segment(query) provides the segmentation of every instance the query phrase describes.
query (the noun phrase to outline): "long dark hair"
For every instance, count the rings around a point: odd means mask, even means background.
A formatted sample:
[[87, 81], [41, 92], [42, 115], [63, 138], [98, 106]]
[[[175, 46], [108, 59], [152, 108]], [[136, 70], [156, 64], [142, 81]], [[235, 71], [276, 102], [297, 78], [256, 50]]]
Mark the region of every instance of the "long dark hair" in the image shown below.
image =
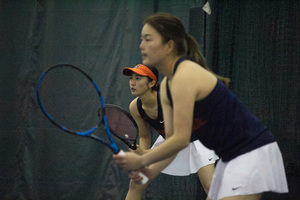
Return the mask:
[[[177, 50], [177, 54], [195, 62], [199, 64], [199, 65], [213, 73], [208, 67], [205, 59], [201, 53], [197, 41], [193, 37], [185, 32], [185, 29], [180, 19], [179, 18], [168, 13], [160, 12], [152, 15], [144, 20], [143, 25], [148, 24], [158, 31], [162, 37], [164, 43], [168, 42], [169, 40], [173, 40], [175, 44], [175, 49]], [[214, 74], [228, 86], [231, 79]]]
[[[158, 82], [159, 76], [158, 70], [154, 67], [147, 67], [154, 73], [155, 77], [156, 75], [157, 81], [156, 85], [152, 87], [152, 90], [159, 91], [160, 85]], [[148, 76], [149, 81], [153, 81], [153, 79], [152, 79], [149, 77]]]

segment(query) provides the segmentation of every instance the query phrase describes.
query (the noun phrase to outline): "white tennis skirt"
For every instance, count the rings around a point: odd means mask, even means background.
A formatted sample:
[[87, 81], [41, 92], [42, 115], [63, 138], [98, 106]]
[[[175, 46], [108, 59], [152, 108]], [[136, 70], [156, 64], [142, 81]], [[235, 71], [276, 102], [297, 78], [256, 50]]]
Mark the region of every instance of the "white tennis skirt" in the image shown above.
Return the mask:
[[228, 162], [224, 162], [220, 159], [216, 167], [213, 177], [212, 183], [209, 192], [209, 198], [213, 200], [218, 200], [227, 197], [242, 195], [247, 195], [260, 193], [270, 191], [280, 193], [287, 193], [288, 191], [287, 181], [281, 153], [278, 146], [277, 141], [263, 146], [259, 148], [239, 156]]
[[[198, 140], [195, 141], [190, 143], [189, 146], [179, 152], [172, 162], [163, 170], [162, 169], [162, 173], [175, 176], [185, 176], [196, 173], [199, 169], [207, 165], [215, 163], [215, 162], [218, 158], [214, 151], [207, 148]], [[159, 136], [155, 142], [152, 147], [153, 148], [161, 144], [166, 140], [161, 136]]]

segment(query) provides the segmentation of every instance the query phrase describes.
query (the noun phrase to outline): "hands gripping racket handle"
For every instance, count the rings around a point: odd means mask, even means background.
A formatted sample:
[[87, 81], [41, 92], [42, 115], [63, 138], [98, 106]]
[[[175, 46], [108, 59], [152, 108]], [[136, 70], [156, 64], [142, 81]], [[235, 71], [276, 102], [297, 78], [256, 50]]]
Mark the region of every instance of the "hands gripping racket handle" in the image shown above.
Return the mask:
[[[149, 178], [141, 172], [139, 172], [138, 174], [142, 179], [141, 185], [142, 183], [142, 185], [146, 184], [149, 180]], [[125, 152], [122, 150], [120, 150], [118, 154], [119, 155], [125, 155]], [[132, 171], [130, 171], [131, 174], [135, 174], [138, 172]]]

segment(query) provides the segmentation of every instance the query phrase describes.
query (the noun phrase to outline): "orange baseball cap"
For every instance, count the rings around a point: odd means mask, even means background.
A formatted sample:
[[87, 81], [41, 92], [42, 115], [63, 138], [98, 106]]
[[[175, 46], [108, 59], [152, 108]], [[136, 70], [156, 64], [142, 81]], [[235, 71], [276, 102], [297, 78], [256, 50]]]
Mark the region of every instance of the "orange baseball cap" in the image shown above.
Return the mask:
[[132, 72], [133, 72], [142, 76], [146, 76], [149, 77], [157, 83], [157, 77], [155, 75], [149, 68], [142, 64], [139, 64], [134, 67], [135, 68], [130, 68], [126, 67], [122, 70], [123, 74], [127, 76], [130, 76]]

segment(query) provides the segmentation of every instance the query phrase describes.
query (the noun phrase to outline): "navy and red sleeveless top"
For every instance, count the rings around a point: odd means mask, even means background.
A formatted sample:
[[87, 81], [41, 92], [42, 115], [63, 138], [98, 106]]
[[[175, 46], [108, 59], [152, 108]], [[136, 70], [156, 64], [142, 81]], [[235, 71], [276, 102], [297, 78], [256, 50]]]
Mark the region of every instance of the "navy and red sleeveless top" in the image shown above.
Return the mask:
[[158, 115], [156, 119], [154, 119], [150, 118], [145, 112], [142, 108], [142, 102], [138, 97], [137, 102], [137, 107], [140, 114], [143, 119], [153, 128], [163, 137], [165, 138], [164, 123], [162, 111], [160, 100], [160, 94], [158, 90], [157, 92], [157, 97]]
[[[237, 97], [218, 79], [216, 86], [206, 98], [195, 102], [194, 107], [194, 111], [192, 133], [192, 138], [198, 138], [208, 149], [213, 149], [220, 158], [224, 161], [229, 161], [238, 156], [267, 144], [274, 142], [275, 140], [273, 136], [263, 124], [250, 112], [247, 109]], [[172, 107], [172, 98], [167, 81], [167, 94]], [[184, 59], [183, 57], [176, 63], [173, 74], [175, 73], [178, 66]]]

